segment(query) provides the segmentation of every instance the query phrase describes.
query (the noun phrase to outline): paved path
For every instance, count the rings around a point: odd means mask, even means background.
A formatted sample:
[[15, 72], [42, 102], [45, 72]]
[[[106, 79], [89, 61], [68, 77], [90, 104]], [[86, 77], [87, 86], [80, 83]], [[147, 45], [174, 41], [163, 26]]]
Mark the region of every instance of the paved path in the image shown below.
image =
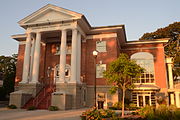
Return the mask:
[[80, 120], [80, 117], [79, 117], [83, 111], [87, 110], [85, 109], [70, 110], [64, 111], [53, 111], [43, 110], [39, 110], [29, 111], [21, 109], [13, 109], [15, 110], [4, 108], [0, 108], [0, 120]]

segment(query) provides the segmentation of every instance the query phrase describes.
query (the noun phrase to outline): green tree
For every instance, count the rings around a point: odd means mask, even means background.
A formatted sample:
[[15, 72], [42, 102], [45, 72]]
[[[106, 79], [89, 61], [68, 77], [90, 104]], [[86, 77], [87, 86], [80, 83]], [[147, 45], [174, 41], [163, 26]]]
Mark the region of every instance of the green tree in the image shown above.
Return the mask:
[[[3, 85], [1, 89], [2, 93], [5, 93], [5, 95], [10, 95], [8, 94], [14, 91], [15, 76], [16, 72], [16, 67], [17, 55], [15, 54], [11, 56], [0, 56], [0, 72], [2, 76], [3, 80]], [[1, 96], [2, 100], [3, 98], [4, 97], [6, 96]]]
[[177, 79], [180, 75], [180, 22], [174, 22], [174, 23], [169, 25], [166, 27], [158, 29], [154, 32], [149, 33], [145, 33], [140, 39], [141, 40], [152, 40], [165, 38], [169, 38], [169, 40], [167, 44], [165, 46], [165, 55], [168, 57], [172, 57], [173, 63], [173, 74], [174, 80], [178, 80]]
[[125, 93], [127, 89], [132, 89], [134, 86], [134, 82], [139, 79], [140, 76], [144, 69], [142, 68], [133, 61], [129, 59], [128, 55], [121, 53], [117, 59], [111, 63], [110, 64], [107, 70], [107, 71], [104, 72], [104, 76], [108, 81], [108, 83], [113, 84], [113, 85], [110, 90], [110, 91], [112, 94], [116, 92], [119, 89], [121, 89], [123, 94], [122, 95], [122, 117], [124, 117], [124, 105]]

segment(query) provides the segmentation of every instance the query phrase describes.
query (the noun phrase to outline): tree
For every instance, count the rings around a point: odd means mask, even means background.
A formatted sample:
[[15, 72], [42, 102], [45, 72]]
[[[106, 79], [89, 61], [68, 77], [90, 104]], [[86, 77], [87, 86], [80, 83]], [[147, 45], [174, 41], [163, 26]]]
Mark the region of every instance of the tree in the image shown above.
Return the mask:
[[[15, 76], [16, 72], [16, 67], [17, 55], [15, 54], [11, 56], [0, 56], [0, 72], [2, 76], [3, 80], [3, 85], [1, 89], [2, 92], [6, 94], [4, 95], [10, 95], [8, 94], [14, 91]], [[4, 97], [6, 96], [1, 96], [1, 98]]]
[[121, 53], [117, 59], [111, 63], [110, 64], [107, 70], [107, 71], [104, 72], [104, 76], [108, 81], [108, 83], [113, 84], [113, 85], [110, 90], [110, 91], [112, 94], [116, 92], [119, 89], [123, 90], [122, 91], [122, 117], [124, 117], [124, 105], [125, 93], [127, 89], [132, 89], [134, 86], [134, 84], [133, 84], [140, 76], [144, 69], [142, 68], [133, 61], [129, 59], [128, 55]]
[[151, 40], [165, 38], [172, 38], [174, 36], [173, 33], [176, 32], [180, 33], [180, 22], [174, 22], [174, 23], [169, 25], [166, 27], [157, 29], [155, 32], [147, 33], [143, 34], [143, 36], [138, 40]]
[[173, 64], [173, 74], [174, 80], [178, 80], [178, 78], [180, 75], [180, 22], [174, 22], [174, 23], [169, 25], [166, 27], [158, 29], [154, 32], [149, 33], [145, 33], [140, 39], [141, 40], [152, 40], [165, 38], [169, 38], [169, 40], [167, 44], [165, 46], [165, 53], [166, 57], [172, 57], [173, 59], [172, 58]]

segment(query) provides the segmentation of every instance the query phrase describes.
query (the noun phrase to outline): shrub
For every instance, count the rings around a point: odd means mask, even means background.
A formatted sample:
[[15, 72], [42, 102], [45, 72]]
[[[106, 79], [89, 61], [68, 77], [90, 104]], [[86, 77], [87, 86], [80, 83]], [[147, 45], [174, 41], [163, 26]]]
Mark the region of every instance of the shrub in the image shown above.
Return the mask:
[[15, 105], [12, 104], [7, 107], [10, 109], [17, 109], [16, 105]]
[[26, 109], [28, 110], [36, 110], [36, 107], [35, 106], [31, 106]]
[[86, 117], [87, 119], [88, 120], [101, 120], [103, 118], [112, 118], [115, 114], [115, 112], [111, 110], [99, 109], [99, 111], [96, 107], [92, 107], [94, 108], [89, 109], [82, 113], [82, 116], [88, 116]]
[[[139, 108], [135, 105], [137, 104], [132, 103], [129, 101], [128, 100], [125, 104], [125, 110], [135, 110]], [[122, 108], [122, 102], [120, 101], [121, 102], [117, 102], [111, 107], [109, 107], [109, 109], [116, 110], [121, 110]]]
[[50, 111], [58, 111], [60, 109], [56, 106], [51, 106], [47, 109]]
[[115, 107], [117, 111], [118, 110], [122, 109], [122, 102], [120, 101], [121, 102], [117, 102], [113, 105], [114, 109]]
[[152, 108], [154, 107], [148, 106], [147, 106], [143, 108], [140, 110], [139, 109], [139, 114], [144, 118], [148, 120], [180, 120], [180, 110], [179, 110], [174, 106], [169, 106], [169, 107], [163, 104], [161, 105], [156, 109]]
[[155, 108], [151, 106], [147, 106], [143, 107], [142, 109], [140, 109], [138, 113], [140, 113], [138, 114], [145, 118], [147, 118], [151, 120], [152, 120], [156, 117], [154, 116]]
[[174, 118], [172, 119], [176, 120], [180, 120], [180, 110], [176, 110], [174, 113]]
[[137, 104], [131, 103], [130, 103], [128, 108], [130, 109], [128, 110], [135, 110], [139, 108], [135, 105]]

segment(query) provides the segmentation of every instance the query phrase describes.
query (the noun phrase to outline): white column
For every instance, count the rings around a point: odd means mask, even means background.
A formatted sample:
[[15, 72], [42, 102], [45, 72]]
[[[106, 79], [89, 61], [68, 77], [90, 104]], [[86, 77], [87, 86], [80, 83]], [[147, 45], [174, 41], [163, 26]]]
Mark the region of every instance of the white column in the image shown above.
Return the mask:
[[77, 29], [73, 29], [72, 32], [72, 47], [71, 62], [71, 78], [70, 83], [76, 83], [77, 81], [76, 82], [77, 76]]
[[166, 60], [168, 68], [168, 74], [169, 84], [169, 88], [171, 89], [175, 88], [172, 86], [174, 86], [173, 79], [172, 66], [172, 58], [166, 58]]
[[27, 33], [26, 43], [24, 56], [23, 71], [22, 79], [21, 83], [27, 83], [28, 81], [29, 68], [30, 60], [31, 45], [31, 33]]
[[174, 94], [172, 92], [170, 95], [171, 106], [172, 105], [176, 104], [175, 103], [174, 98]]
[[78, 32], [77, 39], [77, 47], [78, 45], [77, 52], [77, 58], [78, 56], [77, 61], [77, 82], [80, 83], [81, 83], [81, 79], [80, 81], [81, 77], [81, 36], [80, 32]]
[[31, 51], [31, 55], [30, 68], [30, 72], [29, 76], [31, 77], [29, 77], [31, 82], [32, 79], [32, 75], [33, 65], [34, 54], [35, 46], [35, 38], [33, 38], [32, 42]]
[[179, 92], [175, 92], [176, 103], [176, 107], [179, 108], [180, 108], [180, 95], [179, 97], [180, 93]]
[[34, 53], [33, 68], [32, 75], [32, 79], [31, 83], [38, 83], [39, 73], [39, 69], [40, 57], [40, 53], [41, 43], [40, 45], [41, 39], [41, 33], [39, 32], [37, 32], [36, 35], [35, 49]]
[[61, 39], [60, 55], [60, 63], [59, 72], [60, 70], [59, 75], [59, 81], [55, 81], [58, 83], [59, 82], [63, 82], [64, 84], [65, 80], [65, 74], [66, 60], [66, 45], [67, 35], [67, 31], [66, 30], [62, 30]]

